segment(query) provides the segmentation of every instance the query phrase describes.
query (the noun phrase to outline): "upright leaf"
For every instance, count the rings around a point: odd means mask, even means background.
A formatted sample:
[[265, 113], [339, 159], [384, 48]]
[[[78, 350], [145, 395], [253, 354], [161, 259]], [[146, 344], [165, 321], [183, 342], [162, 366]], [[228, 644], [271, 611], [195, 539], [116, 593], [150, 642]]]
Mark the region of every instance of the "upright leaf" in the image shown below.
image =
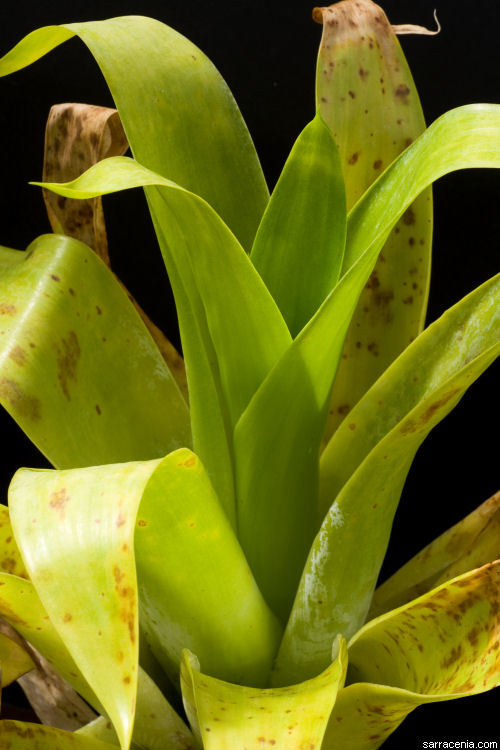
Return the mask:
[[205, 55], [183, 36], [158, 21], [140, 16], [125, 16], [102, 21], [43, 27], [30, 34], [0, 60], [0, 75], [7, 75], [29, 65], [75, 34], [86, 44], [98, 63], [110, 89], [134, 156], [144, 165], [199, 195], [215, 208], [243, 244], [249, 249], [268, 198], [268, 192], [255, 150], [238, 108], [227, 86], [215, 68]]
[[446, 531], [424, 548], [388, 579], [375, 591], [368, 617], [371, 619], [389, 610], [402, 605], [414, 598], [423, 594], [443, 582], [500, 557], [500, 492], [497, 492], [466, 517]]
[[341, 270], [345, 243], [346, 221], [345, 192], [340, 162], [335, 142], [319, 113], [297, 139], [285, 165], [259, 227], [252, 250], [251, 259], [278, 305], [294, 337], [314, 314], [337, 281]]
[[500, 630], [499, 583], [500, 565], [499, 561], [452, 580], [422, 597], [367, 624], [349, 643], [350, 685], [341, 692], [332, 714], [322, 747], [326, 750], [376, 750], [397, 727], [409, 712], [419, 705], [481, 693], [500, 684]]
[[254, 689], [217, 680], [200, 672], [198, 660], [193, 654], [185, 651], [181, 673], [182, 687], [187, 709], [206, 750], [233, 750], [237, 748], [256, 750], [264, 746], [307, 748], [319, 748], [339, 689], [343, 685], [347, 663], [345, 642], [339, 638], [333, 646], [333, 660], [330, 666], [318, 676], [301, 684], [275, 689]]
[[[349, 210], [377, 178], [426, 128], [415, 84], [397, 38], [383, 10], [370, 0], [347, 0], [329, 7], [315, 9], [313, 18], [324, 26], [318, 59], [316, 86], [317, 106], [339, 146], [346, 187], [347, 203]], [[423, 328], [427, 303], [432, 233], [432, 196], [428, 189], [409, 207], [387, 240], [377, 263], [362, 293], [348, 332], [333, 392], [325, 433], [325, 442], [368, 388]]]
[[[0, 401], [32, 440], [55, 466], [62, 468], [157, 457], [191, 442], [188, 409], [170, 372], [134, 308], [110, 271], [85, 245], [73, 239], [56, 235], [44, 235], [31, 244], [26, 253], [5, 249], [0, 255]], [[148, 387], [143, 387], [146, 372]]]
[[[366, 443], [373, 441], [375, 445], [341, 489], [327, 513], [310, 551], [277, 661], [277, 674], [280, 682], [313, 674], [326, 663], [330, 641], [338, 632], [351, 637], [364, 622], [387, 546], [394, 516], [405, 479], [416, 451], [431, 429], [454, 407], [471, 384], [500, 353], [500, 277], [495, 277], [463, 300], [423, 333], [399, 358], [365, 396], [353, 411], [353, 415], [366, 415], [371, 424], [376, 423], [379, 409], [382, 434], [379, 442], [366, 431]], [[342, 471], [348, 459], [341, 453], [338, 464], [334, 450], [328, 457]], [[417, 361], [422, 385], [410, 384]], [[356, 433], [359, 423], [350, 419], [347, 428]], [[457, 337], [463, 333], [463, 348], [457, 345]], [[331, 440], [338, 442], [343, 424]], [[329, 478], [335, 486], [335, 472]], [[365, 422], [361, 417], [359, 424], [363, 430]]]
[[[332, 384], [342, 352], [343, 341], [360, 292], [371, 272], [379, 251], [390, 230], [419, 193], [435, 179], [454, 169], [476, 166], [500, 166], [500, 105], [472, 105], [451, 111], [435, 122], [372, 186], [349, 214], [344, 275], [311, 321], [290, 346], [256, 393], [235, 428], [235, 452], [239, 526], [242, 543], [260, 586], [274, 609], [283, 617], [288, 616], [308, 550], [318, 527], [313, 508], [317, 500], [318, 453]], [[289, 424], [301, 426], [291, 431]]]
[[189, 386], [194, 443], [230, 516], [235, 512], [232, 506], [231, 429], [259, 385], [291, 341], [287, 327], [276, 305], [245, 252], [221, 219], [205, 201], [125, 157], [117, 157], [99, 162], [75, 181], [61, 185], [52, 183], [44, 186], [63, 196], [85, 198], [142, 185], [156, 185], [154, 199], [158, 236], [176, 299]]

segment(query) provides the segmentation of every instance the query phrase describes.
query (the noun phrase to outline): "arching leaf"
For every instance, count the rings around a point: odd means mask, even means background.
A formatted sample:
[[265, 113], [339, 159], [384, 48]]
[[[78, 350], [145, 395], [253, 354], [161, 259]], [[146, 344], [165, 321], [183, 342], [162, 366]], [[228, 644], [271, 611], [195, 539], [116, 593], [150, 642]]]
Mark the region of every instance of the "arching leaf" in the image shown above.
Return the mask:
[[[56, 467], [62, 468], [158, 457], [191, 441], [188, 409], [171, 374], [134, 308], [112, 274], [90, 249], [76, 240], [58, 235], [44, 235], [31, 244], [26, 252], [3, 250], [0, 255], [0, 401], [32, 440]], [[144, 387], [145, 372], [148, 376], [148, 388]]]

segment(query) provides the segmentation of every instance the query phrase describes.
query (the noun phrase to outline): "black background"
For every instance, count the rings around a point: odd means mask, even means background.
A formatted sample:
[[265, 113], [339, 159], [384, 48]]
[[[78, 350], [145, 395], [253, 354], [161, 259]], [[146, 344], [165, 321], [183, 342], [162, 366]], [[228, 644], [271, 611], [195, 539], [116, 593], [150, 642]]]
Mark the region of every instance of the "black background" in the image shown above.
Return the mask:
[[[322, 29], [311, 21], [312, 4], [305, 1], [288, 4], [251, 0], [194, 3], [177, 0], [87, 0], [83, 2], [21, 0], [16, 3], [5, 2], [0, 9], [0, 52], [6, 51], [26, 33], [42, 25], [133, 14], [151, 15], [183, 32], [212, 59], [232, 89], [253, 137], [271, 188], [294, 140], [314, 112], [315, 57]], [[390, 573], [434, 537], [497, 490], [498, 437], [497, 366], [493, 366], [468, 393], [455, 411], [431, 434], [417, 456], [406, 485], [384, 571]], [[41, 176], [44, 121], [53, 102], [76, 101], [105, 105], [113, 105], [96, 65], [80, 41], [71, 40], [26, 70], [0, 80], [0, 134], [2, 146], [2, 188], [0, 245], [22, 248], [48, 228], [39, 191], [25, 183]], [[433, 12], [435, 5], [444, 30], [437, 37], [405, 36], [401, 40], [417, 84], [428, 123], [453, 106], [479, 101], [500, 102], [499, 78], [498, 9], [492, 0], [419, 0], [388, 0], [382, 5], [393, 23], [414, 23], [434, 27]], [[443, 178], [435, 187], [435, 236], [429, 322], [466, 293], [498, 271], [500, 173], [495, 170], [469, 170]], [[167, 283], [141, 191], [133, 191], [104, 199], [114, 268], [154, 319], [175, 342], [178, 336]], [[499, 723], [494, 707], [499, 703], [497, 693], [419, 708], [383, 747], [414, 748], [418, 737], [497, 738]], [[45, 461], [9, 418], [3, 414], [1, 422], [4, 446], [1, 476], [3, 494], [14, 471], [21, 465], [45, 466]]]

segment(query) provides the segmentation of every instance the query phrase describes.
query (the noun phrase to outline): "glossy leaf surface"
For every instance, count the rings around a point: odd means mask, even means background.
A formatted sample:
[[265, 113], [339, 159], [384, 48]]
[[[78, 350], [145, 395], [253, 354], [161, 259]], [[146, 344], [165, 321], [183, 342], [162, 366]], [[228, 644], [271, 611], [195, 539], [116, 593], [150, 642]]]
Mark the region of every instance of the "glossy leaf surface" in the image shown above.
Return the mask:
[[[319, 52], [316, 85], [317, 104], [339, 147], [345, 179], [348, 209], [352, 207], [365, 191], [379, 176], [426, 128], [417, 92], [404, 55], [394, 32], [383, 10], [370, 0], [343, 2], [326, 8], [315, 9], [313, 17], [324, 26]], [[428, 189], [409, 207], [388, 238], [367, 284], [363, 290], [348, 332], [333, 392], [325, 433], [326, 441], [367, 389], [421, 330], [424, 324], [429, 279], [432, 224], [432, 203]]]
[[500, 565], [498, 561], [453, 580], [414, 601], [367, 624], [349, 643], [350, 680], [356, 680], [341, 692], [331, 717], [323, 746], [324, 750], [376, 750], [412, 709], [422, 704], [476, 694], [491, 689], [500, 683], [499, 617]]
[[285, 165], [259, 227], [252, 250], [251, 259], [277, 303], [294, 337], [314, 314], [337, 281], [341, 270], [345, 242], [346, 222], [345, 192], [341, 166], [335, 142], [319, 114], [302, 132], [294, 145]]
[[140, 16], [124, 16], [103, 21], [44, 27], [28, 35], [0, 61], [0, 75], [7, 75], [29, 65], [74, 35], [79, 36], [93, 54], [103, 73], [113, 97], [134, 156], [146, 166], [208, 200], [248, 250], [268, 199], [268, 192], [252, 142], [233, 97], [217, 70], [201, 51], [181, 35], [158, 21]]
[[15, 540], [10, 520], [9, 509], [5, 506], [0, 504], [0, 571], [24, 578], [28, 579], [28, 574]]
[[[44, 235], [31, 244], [26, 252], [2, 250], [0, 254], [0, 401], [32, 440], [55, 466], [62, 468], [160, 456], [191, 441], [188, 409], [165, 363], [135, 310], [113, 275], [91, 250], [77, 240], [57, 235]], [[148, 373], [148, 387], [144, 388], [144, 373]]]
[[[393, 519], [403, 485], [416, 451], [429, 432], [458, 402], [471, 383], [493, 362], [500, 352], [500, 277], [495, 277], [469, 295], [424, 332], [400, 357], [364, 397], [332, 439], [338, 447], [323, 457], [323, 494], [328, 487], [332, 494], [326, 496], [332, 504], [311, 549], [278, 658], [278, 679], [288, 681], [299, 675], [307, 675], [324, 665], [330, 640], [339, 632], [351, 637], [364, 622], [388, 542]], [[360, 457], [359, 466], [345, 482], [336, 484], [335, 471], [326, 475], [335, 466], [338, 472], [346, 472], [356, 449], [346, 444], [350, 433], [359, 434], [356, 444], [361, 447], [364, 434], [373, 447]], [[344, 430], [348, 434], [341, 443]]]
[[312, 748], [320, 747], [327, 723], [339, 689], [343, 685], [347, 663], [345, 642], [341, 639], [333, 645], [333, 663], [318, 676], [303, 683], [282, 688], [257, 690], [217, 680], [200, 672], [198, 662], [192, 653], [186, 652], [182, 664], [181, 677], [183, 690], [188, 706], [188, 714], [195, 710], [198, 729], [205, 750], [232, 750], [243, 747], [249, 750], [255, 750], [264, 746]]

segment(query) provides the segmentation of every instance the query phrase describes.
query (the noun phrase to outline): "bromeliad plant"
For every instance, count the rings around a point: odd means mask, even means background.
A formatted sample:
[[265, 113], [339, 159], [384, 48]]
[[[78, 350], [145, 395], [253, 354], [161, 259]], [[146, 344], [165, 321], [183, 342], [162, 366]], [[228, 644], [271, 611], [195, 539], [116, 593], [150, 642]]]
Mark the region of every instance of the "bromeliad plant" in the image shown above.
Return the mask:
[[[270, 199], [250, 137], [229, 91], [213, 66], [190, 42], [163, 24], [138, 16], [44, 28], [30, 34], [0, 61], [1, 74], [17, 71], [76, 34], [97, 59], [113, 95], [134, 159], [121, 156], [127, 146], [115, 114], [83, 106], [54, 112], [47, 136], [45, 173], [50, 179], [49, 216], [58, 233], [37, 238], [25, 253], [2, 248], [0, 399], [57, 470], [20, 470], [13, 479], [1, 526], [0, 613], [16, 632], [5, 628], [0, 643], [4, 685], [40, 663], [40, 652], [65, 681], [65, 701], [83, 696], [100, 716], [77, 731], [5, 721], [0, 724], [1, 746], [13, 748], [121, 748], [234, 750], [266, 747], [370, 750], [378, 747], [416, 705], [483, 692], [500, 683], [499, 494], [427, 547], [376, 591], [376, 583], [404, 480], [420, 443], [500, 352], [500, 276], [489, 279], [423, 331], [429, 276], [432, 181], [455, 168], [500, 166], [500, 106], [475, 104], [450, 111], [425, 130], [416, 90], [394, 33], [420, 29], [392, 27], [372, 0], [348, 0], [314, 13], [324, 27], [317, 72], [317, 114], [298, 137]], [[143, 185], [177, 304], [185, 368], [159, 332], [145, 323], [109, 268], [80, 238], [103, 250], [101, 194]]]

